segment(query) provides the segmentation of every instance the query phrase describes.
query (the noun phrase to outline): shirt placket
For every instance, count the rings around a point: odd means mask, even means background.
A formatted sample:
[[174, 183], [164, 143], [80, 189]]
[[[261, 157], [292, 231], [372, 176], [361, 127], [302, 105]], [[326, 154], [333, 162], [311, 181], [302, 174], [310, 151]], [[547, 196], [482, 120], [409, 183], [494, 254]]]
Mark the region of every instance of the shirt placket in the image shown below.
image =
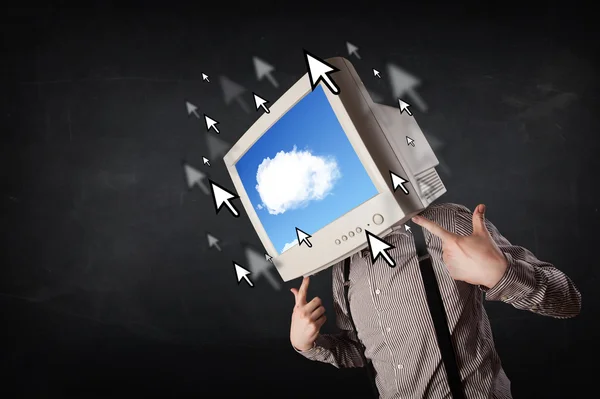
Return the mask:
[[367, 273], [370, 293], [373, 305], [376, 311], [381, 335], [382, 334], [385, 345], [389, 352], [390, 360], [394, 373], [394, 378], [396, 391], [399, 395], [400, 391], [398, 373], [400, 372], [399, 368], [395, 363], [395, 358], [388, 340], [388, 335], [390, 331], [390, 327], [386, 326], [383, 319], [381, 301], [385, 299], [385, 293], [380, 288], [380, 282], [377, 277], [376, 266], [372, 262], [369, 255], [367, 255], [365, 261], [367, 264]]

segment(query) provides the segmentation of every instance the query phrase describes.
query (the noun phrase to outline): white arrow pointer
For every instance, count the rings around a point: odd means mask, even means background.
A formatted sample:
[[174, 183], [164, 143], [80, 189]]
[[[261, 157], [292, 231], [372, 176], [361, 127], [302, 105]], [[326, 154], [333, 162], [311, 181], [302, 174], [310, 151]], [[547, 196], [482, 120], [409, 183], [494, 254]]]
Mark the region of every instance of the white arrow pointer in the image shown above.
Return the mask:
[[236, 194], [230, 192], [224, 188], [213, 181], [209, 179], [213, 196], [214, 203], [216, 212], [218, 214], [224, 204], [227, 207], [234, 217], [239, 217], [240, 213], [230, 201], [234, 199], [240, 199]]
[[404, 225], [405, 229], [407, 232], [411, 231], [411, 230], [410, 226], [406, 225]]
[[209, 166], [210, 168], [210, 163], [208, 159], [206, 157], [202, 157], [204, 165]]
[[336, 95], [340, 93], [340, 89], [328, 74], [340, 71], [338, 69], [327, 63], [323, 60], [318, 58], [305, 50], [304, 51], [305, 56], [310, 82], [313, 91], [321, 81], [329, 88], [332, 93]]
[[219, 134], [220, 132], [216, 126], [219, 122], [211, 118], [205, 114], [204, 115], [205, 120], [207, 131], [208, 131], [212, 128]]
[[299, 245], [302, 245], [303, 241], [309, 248], [312, 248], [312, 244], [310, 243], [309, 238], [311, 238], [311, 235], [308, 234], [296, 227], [297, 238]]
[[183, 162], [184, 169], [186, 177], [188, 188], [191, 189], [194, 185], [198, 185], [205, 194], [208, 195], [210, 194], [209, 189], [206, 185], [203, 180], [207, 177], [205, 174]]
[[271, 256], [267, 254], [265, 254], [265, 259], [270, 262], [272, 263], [272, 258], [273, 260], [272, 256]]
[[369, 250], [371, 253], [372, 261], [374, 264], [380, 255], [390, 267], [395, 267], [396, 263], [386, 251], [395, 247], [369, 232], [370, 231], [365, 230], [368, 242]]
[[233, 262], [234, 267], [238, 284], [240, 283], [242, 279], [245, 279], [250, 287], [254, 287], [254, 285], [247, 276], [252, 273], [251, 272], [237, 264], [237, 263]]
[[197, 112], [197, 107], [192, 104], [191, 103], [186, 101], [186, 107], [188, 114], [188, 116], [192, 114], [192, 113], [198, 118], [200, 118]]
[[257, 57], [253, 57], [253, 60], [257, 78], [260, 82], [265, 76], [276, 89], [278, 87], [278, 83], [272, 75], [272, 72], [275, 70], [273, 66], [262, 60]]
[[407, 136], [406, 137], [407, 145], [413, 145], [411, 146], [415, 147], [414, 140], [411, 138]]
[[380, 78], [381, 78], [380, 73], [378, 70], [374, 69], [373, 68], [373, 73], [375, 77]]
[[209, 248], [215, 247], [218, 251], [221, 251], [221, 249], [218, 243], [219, 243], [219, 240], [217, 238], [213, 236], [209, 233], [207, 233], [207, 237]]
[[206, 74], [202, 73], [202, 79], [206, 81], [206, 82], [210, 82], [209, 78]]
[[399, 99], [398, 101], [399, 101], [400, 112], [402, 113], [406, 111], [406, 113], [410, 116], [412, 116], [412, 112], [409, 110], [410, 104], [407, 103]]
[[266, 113], [269, 113], [270, 111], [266, 106], [265, 104], [269, 102], [268, 101], [259, 96], [255, 93], [253, 93], [255, 103], [257, 112], [261, 107], [262, 107]]
[[346, 43], [348, 52], [349, 55], [355, 55], [358, 59], [362, 59], [361, 58], [357, 51], [358, 51], [358, 47], [348, 42]]
[[402, 178], [396, 174], [390, 171], [390, 174], [394, 191], [395, 191], [400, 187], [403, 192], [407, 195], [409, 194], [408, 189], [403, 185], [408, 182], [408, 181]]

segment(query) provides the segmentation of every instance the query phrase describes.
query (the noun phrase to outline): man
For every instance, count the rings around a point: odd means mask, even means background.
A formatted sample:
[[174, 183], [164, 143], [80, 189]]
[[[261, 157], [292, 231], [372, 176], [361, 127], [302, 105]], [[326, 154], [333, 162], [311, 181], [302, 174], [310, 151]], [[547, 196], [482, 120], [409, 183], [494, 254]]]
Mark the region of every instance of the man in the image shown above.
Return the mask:
[[[410, 232], [399, 229], [386, 236], [386, 241], [396, 247], [388, 252], [395, 259], [397, 266], [393, 268], [379, 258], [374, 264], [367, 250], [351, 256], [349, 298], [351, 312], [358, 334], [353, 331], [343, 295], [343, 262], [333, 267], [333, 288], [334, 308], [340, 333], [333, 335], [320, 334], [319, 330], [326, 320], [325, 310], [319, 297], [307, 301], [308, 277], [304, 279], [299, 289], [292, 289], [296, 302], [292, 316], [290, 338], [293, 347], [308, 359], [332, 364], [336, 367], [363, 367], [362, 344], [365, 357], [371, 360], [376, 372], [376, 384], [381, 398], [451, 398], [450, 392], [426, 298], [413, 239]], [[495, 349], [490, 324], [482, 302], [482, 291], [488, 301], [503, 301], [519, 309], [557, 318], [570, 318], [579, 314], [581, 303], [580, 293], [569, 278], [550, 264], [539, 260], [527, 249], [513, 245], [484, 217], [485, 205], [479, 205], [472, 215], [466, 207], [454, 204], [431, 205], [412, 221], [424, 228], [426, 242], [445, 307], [465, 396], [469, 399], [490, 398], [511, 398], [510, 382], [503, 370]]]

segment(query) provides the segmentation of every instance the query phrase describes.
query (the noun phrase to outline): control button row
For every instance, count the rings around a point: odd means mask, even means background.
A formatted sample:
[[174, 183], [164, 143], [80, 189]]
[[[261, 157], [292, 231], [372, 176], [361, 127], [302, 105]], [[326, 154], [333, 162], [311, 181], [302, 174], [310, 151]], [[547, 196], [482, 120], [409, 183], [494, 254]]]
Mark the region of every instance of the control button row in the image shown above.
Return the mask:
[[[342, 235], [341, 240], [336, 238], [335, 243], [336, 245], [340, 245], [342, 241], [346, 241], [348, 240], [348, 236], [351, 238], [355, 236], [355, 232], [358, 234], [362, 233], [363, 229], [361, 227], [357, 227], [354, 233], [354, 231], [350, 231], [347, 235]], [[375, 224], [378, 225], [382, 224], [384, 220], [383, 216], [380, 214], [375, 214], [372, 219]]]
[[356, 234], [358, 234], [362, 233], [363, 229], [361, 227], [357, 227], [355, 230], [356, 231], [351, 231], [347, 234], [349, 235], [344, 235], [341, 237], [341, 241], [340, 239], [336, 239], [335, 242], [336, 245], [340, 245], [342, 241], [347, 241], [349, 236], [350, 238], [355, 237]]

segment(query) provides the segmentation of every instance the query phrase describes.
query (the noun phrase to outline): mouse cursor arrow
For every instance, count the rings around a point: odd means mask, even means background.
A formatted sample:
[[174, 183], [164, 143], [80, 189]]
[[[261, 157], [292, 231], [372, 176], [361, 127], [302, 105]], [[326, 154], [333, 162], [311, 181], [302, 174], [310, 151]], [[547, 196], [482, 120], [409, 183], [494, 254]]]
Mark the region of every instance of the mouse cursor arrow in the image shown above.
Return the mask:
[[312, 245], [310, 241], [309, 242], [309, 238], [311, 238], [311, 235], [308, 234], [296, 227], [297, 238], [299, 245], [302, 245], [303, 241], [309, 248], [312, 248]]
[[410, 232], [411, 230], [410, 225], [409, 227], [406, 223], [404, 226], [405, 227], [405, 231]]
[[340, 89], [331, 78], [329, 74], [340, 71], [323, 60], [318, 58], [305, 50], [304, 51], [307, 67], [312, 90], [316, 88], [319, 82], [323, 82], [330, 90], [334, 94], [340, 94]]
[[411, 146], [415, 147], [414, 141], [415, 140], [407, 136], [406, 137], [407, 145], [411, 145]]
[[209, 78], [206, 74], [202, 73], [202, 79], [207, 82], [210, 82]]
[[206, 135], [206, 143], [208, 147], [209, 151], [209, 159], [217, 159], [223, 157], [231, 147], [230, 143], [225, 142], [215, 135], [207, 132]]
[[227, 207], [234, 217], [239, 217], [240, 213], [230, 201], [233, 199], [240, 199], [236, 194], [230, 192], [224, 188], [213, 181], [209, 179], [213, 196], [214, 204], [217, 215], [224, 205]]
[[272, 85], [276, 88], [279, 86], [272, 73], [275, 69], [274, 67], [263, 60], [257, 57], [253, 57], [253, 61], [257, 78], [260, 81], [266, 77]]
[[403, 185], [407, 182], [409, 182], [396, 174], [390, 171], [390, 174], [394, 191], [395, 191], [399, 188], [407, 195], [409, 194], [408, 189]]
[[255, 103], [257, 112], [261, 107], [262, 107], [266, 113], [269, 113], [270, 112], [268, 108], [267, 108], [265, 104], [269, 102], [268, 101], [259, 96], [255, 93], [253, 93]]
[[348, 53], [348, 55], [354, 55], [359, 59], [361, 59], [360, 55], [358, 53], [358, 47], [348, 42], [346, 42], [347, 49]]
[[202, 158], [204, 165], [209, 166], [210, 168], [211, 164], [210, 166], [210, 162], [206, 157], [202, 157]]
[[410, 104], [407, 103], [399, 99], [398, 102], [399, 100], [400, 113], [406, 112], [409, 116], [412, 116], [412, 112], [409, 110]]
[[395, 262], [387, 252], [388, 249], [396, 248], [390, 244], [366, 230], [365, 231], [368, 241], [369, 251], [371, 252], [372, 260], [374, 264], [380, 255], [388, 265], [392, 268], [396, 266]]
[[245, 279], [248, 284], [250, 287], [254, 287], [254, 285], [247, 276], [252, 273], [251, 272], [234, 262], [233, 263], [235, 270], [238, 286], [242, 279]]
[[374, 69], [373, 68], [373, 73], [375, 77], [380, 78], [381, 78], [380, 72], [378, 70]]
[[215, 237], [213, 236], [209, 233], [207, 233], [207, 237], [209, 248], [215, 247], [218, 251], [222, 251], [221, 250], [219, 243], [219, 240]]
[[207, 130], [208, 132], [211, 128], [214, 129], [216, 133], [220, 134], [220, 132], [216, 126], [219, 122], [211, 118], [205, 114], [204, 115], [205, 121]]
[[221, 88], [223, 92], [225, 103], [228, 105], [234, 101], [237, 102], [244, 112], [250, 113], [249, 107], [244, 100], [242, 95], [247, 91], [244, 87], [224, 76], [220, 76], [220, 82]]
[[272, 259], [273, 259], [272, 256], [268, 255], [270, 254], [265, 254], [265, 259], [270, 262], [272, 263], [273, 262]]
[[421, 83], [419, 79], [411, 75], [394, 64], [388, 64], [387, 69], [387, 75], [390, 81], [392, 88], [393, 97], [398, 98], [408, 96], [415, 105], [423, 112], [427, 112], [427, 106], [415, 90], [415, 87], [419, 86]]
[[197, 112], [197, 107], [191, 103], [186, 101], [186, 107], [188, 114], [188, 116], [192, 114], [193, 114], [198, 118], [200, 118]]
[[272, 269], [274, 265], [272, 261], [267, 256], [267, 254], [256, 250], [250, 246], [245, 246], [244, 251], [248, 270], [250, 270], [254, 280], [264, 277], [276, 291], [281, 289], [280, 285], [276, 278], [273, 277]]
[[187, 183], [189, 189], [191, 190], [194, 185], [196, 185], [207, 195], [209, 195], [209, 189], [205, 183], [204, 180], [207, 176], [203, 173], [187, 164], [187, 163], [183, 162], [184, 169]]

